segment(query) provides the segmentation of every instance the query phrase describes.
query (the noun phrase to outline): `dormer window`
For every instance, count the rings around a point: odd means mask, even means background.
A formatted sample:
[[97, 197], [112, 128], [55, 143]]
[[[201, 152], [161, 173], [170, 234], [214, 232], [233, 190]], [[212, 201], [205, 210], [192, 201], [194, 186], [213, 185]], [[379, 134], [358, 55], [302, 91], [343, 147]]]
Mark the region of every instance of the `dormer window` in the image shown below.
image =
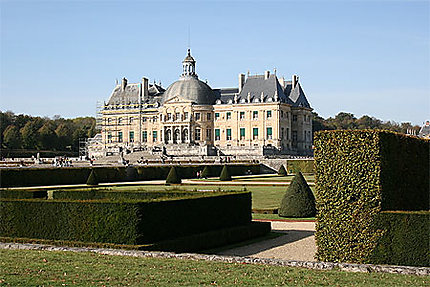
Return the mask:
[[221, 100], [217, 99], [216, 102], [216, 104], [221, 104]]

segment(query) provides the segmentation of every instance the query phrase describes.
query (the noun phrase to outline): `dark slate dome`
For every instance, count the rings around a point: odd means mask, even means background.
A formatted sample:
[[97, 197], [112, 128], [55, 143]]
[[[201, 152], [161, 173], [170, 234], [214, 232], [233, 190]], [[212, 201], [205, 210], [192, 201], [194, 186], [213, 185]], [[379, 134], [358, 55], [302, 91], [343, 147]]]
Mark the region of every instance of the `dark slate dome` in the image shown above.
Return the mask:
[[205, 83], [201, 81], [196, 77], [190, 76], [184, 76], [169, 86], [164, 94], [163, 98], [163, 102], [164, 102], [176, 96], [192, 102], [196, 104], [208, 105], [215, 104], [216, 96], [212, 89]]

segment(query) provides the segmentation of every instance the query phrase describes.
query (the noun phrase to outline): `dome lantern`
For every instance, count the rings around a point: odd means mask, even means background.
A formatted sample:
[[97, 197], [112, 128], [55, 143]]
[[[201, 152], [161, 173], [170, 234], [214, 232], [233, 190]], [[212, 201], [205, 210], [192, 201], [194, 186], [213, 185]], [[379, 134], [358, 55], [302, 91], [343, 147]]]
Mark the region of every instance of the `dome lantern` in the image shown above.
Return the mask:
[[194, 59], [191, 55], [191, 54], [189, 47], [187, 51], [187, 55], [185, 58], [182, 63], [183, 67], [183, 72], [181, 76], [183, 77], [188, 76], [196, 77], [197, 79], [197, 75], [195, 72], [195, 65], [196, 61]]

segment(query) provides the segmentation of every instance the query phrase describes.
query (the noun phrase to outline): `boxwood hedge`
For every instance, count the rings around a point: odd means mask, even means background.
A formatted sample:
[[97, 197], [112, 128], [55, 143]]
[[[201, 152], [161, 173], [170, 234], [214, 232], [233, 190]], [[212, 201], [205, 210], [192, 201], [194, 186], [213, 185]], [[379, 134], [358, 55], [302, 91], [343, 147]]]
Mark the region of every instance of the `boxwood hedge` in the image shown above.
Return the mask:
[[[90, 174], [91, 170], [95, 171], [99, 183], [108, 182], [134, 181], [149, 180], [161, 180], [166, 179], [171, 166], [167, 165], [162, 165], [158, 166], [117, 167], [93, 167], [47, 168], [12, 168], [0, 169], [0, 187], [38, 186], [60, 185], [69, 184], [85, 184]], [[249, 170], [254, 174], [260, 174], [260, 165], [256, 164], [233, 164], [229, 166], [229, 170], [232, 175], [240, 175], [244, 174]], [[196, 177], [197, 172], [204, 170], [204, 165], [190, 165], [185, 166], [175, 166], [176, 170], [181, 176], [181, 178], [192, 178]], [[223, 165], [211, 165], [211, 173], [219, 175]]]
[[296, 173], [301, 172], [305, 174], [312, 174], [315, 172], [314, 167], [314, 160], [312, 159], [297, 159], [292, 160], [287, 160], [286, 165], [288, 174]]
[[317, 258], [322, 261], [347, 262], [371, 262], [371, 255], [385, 230], [372, 227], [374, 222], [382, 210], [429, 210], [429, 204], [429, 141], [386, 131], [368, 130], [343, 131], [325, 131], [316, 133], [315, 140], [316, 197], [317, 217], [316, 230]]
[[201, 195], [197, 197], [172, 200], [122, 201], [116, 202], [99, 200], [77, 201], [29, 199], [0, 199], [0, 236], [5, 237], [36, 238], [45, 239], [91, 242], [102, 242], [137, 245], [161, 241], [224, 228], [249, 224], [251, 220], [251, 194], [247, 192], [237, 192], [212, 195]]
[[372, 228], [376, 230], [382, 230], [383, 234], [378, 240], [375, 248], [367, 260], [375, 264], [388, 264], [397, 265], [420, 266], [430, 266], [430, 244], [429, 240], [430, 236], [430, 211], [382, 211], [376, 218], [373, 224]]

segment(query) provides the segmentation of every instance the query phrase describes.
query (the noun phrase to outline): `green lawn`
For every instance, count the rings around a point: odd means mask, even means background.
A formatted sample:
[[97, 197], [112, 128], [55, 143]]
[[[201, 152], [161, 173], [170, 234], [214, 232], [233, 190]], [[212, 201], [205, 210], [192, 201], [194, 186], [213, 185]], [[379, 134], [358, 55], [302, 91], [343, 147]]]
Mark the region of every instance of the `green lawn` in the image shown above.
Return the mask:
[[199, 285], [232, 286], [278, 286], [282, 285], [297, 286], [430, 286], [430, 277], [423, 277], [381, 273], [358, 273], [335, 271], [321, 271], [298, 268], [245, 264], [240, 264], [172, 259], [140, 258], [104, 255], [89, 253], [55, 252], [26, 250], [0, 250], [0, 285], [5, 286], [164, 286], [195, 286]]
[[[141, 185], [102, 187], [99, 188], [108, 191], [132, 191], [137, 192], [142, 191], [196, 191], [200, 190], [205, 191], [225, 191], [229, 190], [234, 191], [240, 191], [247, 190], [252, 192], [252, 208], [261, 209], [265, 209], [278, 208], [281, 200], [288, 186], [275, 186], [269, 185], [265, 186], [261, 185], [215, 185], [184, 185], [176, 186], [154, 185]], [[314, 185], [310, 187], [314, 192]]]

